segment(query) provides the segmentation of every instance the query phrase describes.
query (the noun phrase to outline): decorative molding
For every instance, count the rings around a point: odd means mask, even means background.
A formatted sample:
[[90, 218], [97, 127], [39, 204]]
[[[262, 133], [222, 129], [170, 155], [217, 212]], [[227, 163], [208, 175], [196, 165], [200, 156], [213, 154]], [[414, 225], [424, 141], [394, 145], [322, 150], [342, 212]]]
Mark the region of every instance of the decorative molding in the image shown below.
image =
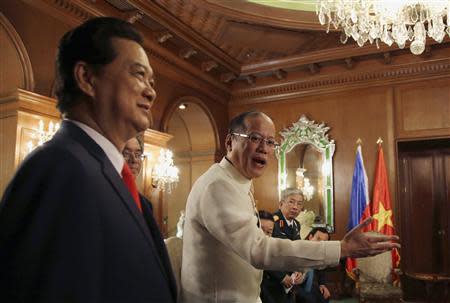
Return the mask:
[[426, 58], [430, 58], [432, 55], [432, 46], [430, 45], [426, 45], [425, 51], [423, 55]]
[[349, 69], [349, 70], [354, 68], [355, 60], [353, 58], [349, 57], [350, 58], [345, 58], [344, 60], [346, 64], [346, 68]]
[[17, 89], [13, 94], [2, 98], [0, 98], [0, 106], [2, 114], [2, 118], [9, 116], [17, 115], [18, 112], [27, 112], [27, 113], [43, 115], [53, 118], [60, 119], [60, 114], [56, 107], [56, 100], [52, 98], [45, 96], [40, 95], [29, 91], [21, 89]]
[[240, 68], [240, 64], [233, 58], [210, 41], [205, 38], [168, 11], [162, 6], [157, 3], [159, 1], [137, 0], [127, 0], [129, 4], [142, 11], [152, 19], [159, 23], [160, 25], [169, 29], [173, 33], [196, 49], [204, 53], [213, 60], [233, 72], [238, 72]]
[[99, 16], [97, 14], [93, 15], [86, 10], [86, 6], [80, 7], [74, 3], [80, 1], [58, 0], [22, 0], [26, 3], [39, 9], [52, 16], [57, 18], [67, 24], [74, 26], [78, 25], [83, 22], [95, 16]]
[[386, 85], [386, 83], [400, 83], [425, 78], [427, 79], [441, 77], [448, 77], [450, 74], [450, 59], [446, 58], [430, 62], [414, 63], [380, 70], [357, 72], [355, 71], [327, 76], [321, 76], [311, 80], [306, 80], [302, 79], [282, 84], [271, 84], [264, 87], [257, 87], [237, 90], [232, 93], [232, 97], [230, 103], [241, 104], [258, 103], [310, 95], [340, 91], [351, 88], [374, 86]]
[[185, 59], [189, 59], [192, 55], [193, 56], [197, 54], [197, 51], [195, 49], [191, 48], [186, 48], [179, 51], [179, 56]]
[[[187, 68], [182, 64], [189, 64], [185, 61], [176, 57], [167, 56], [158, 51], [153, 47], [145, 49], [149, 57], [155, 59], [159, 63], [167, 66], [175, 71], [171, 76], [176, 75], [179, 82], [189, 85], [214, 99], [216, 101], [220, 103], [225, 104], [230, 93], [227, 87], [220, 82], [215, 80], [210, 76], [197, 70]], [[156, 70], [166, 75], [170, 72], [166, 69]], [[187, 84], [185, 81], [187, 77], [193, 79]], [[176, 58], [182, 62], [177, 62]], [[180, 76], [184, 74], [187, 76]]]
[[277, 80], [282, 80], [286, 78], [287, 74], [287, 72], [281, 69], [274, 71], [274, 75]]
[[383, 53], [384, 63], [387, 64], [391, 64], [392, 60], [392, 57], [390, 52], [385, 52]]
[[320, 68], [318, 64], [314, 63], [310, 63], [309, 65], [308, 63], [308, 68], [311, 74], [315, 74], [319, 72]]
[[155, 145], [157, 146], [166, 148], [167, 146], [168, 141], [170, 141], [173, 137], [173, 136], [167, 133], [162, 132], [151, 129], [147, 129], [144, 134], [144, 142], [148, 144]]
[[249, 85], [254, 85], [256, 81], [256, 77], [252, 75], [247, 75], [249, 76], [245, 76], [244, 79], [247, 83]]
[[142, 11], [136, 10], [132, 12], [128, 12], [127, 15], [126, 20], [131, 23], [133, 24], [134, 23], [141, 19], [143, 19], [142, 18], [144, 14]]
[[0, 26], [4, 29], [6, 33], [10, 38], [17, 52], [17, 54], [21, 63], [22, 70], [23, 76], [23, 83], [24, 87], [21, 88], [29, 91], [33, 91], [35, 86], [33, 72], [31, 62], [27, 51], [25, 46], [22, 41], [22, 40], [12, 24], [8, 20], [0, 11]]
[[230, 72], [231, 73], [225, 73], [221, 74], [220, 78], [221, 82], [225, 83], [229, 83], [237, 78], [238, 77], [234, 74]]
[[201, 63], [201, 67], [202, 71], [206, 72], [210, 72], [213, 69], [218, 67], [218, 63], [214, 61], [210, 60], [212, 61], [206, 61]]
[[157, 38], [158, 43], [162, 44], [169, 40], [169, 39], [173, 38], [173, 36], [170, 32], [166, 31], [163, 31], [165, 32], [162, 32], [158, 34], [156, 40]]
[[[379, 49], [375, 45], [367, 44], [362, 47], [352, 44], [347, 45], [343, 45], [333, 48], [329, 48], [288, 56], [282, 58], [271, 60], [267, 60], [260, 62], [251, 63], [243, 65], [241, 69], [241, 76], [268, 72], [278, 69], [284, 69], [316, 63], [327, 62], [345, 59], [351, 54], [354, 59], [361, 56], [374, 55], [386, 52], [391, 52], [394, 50], [386, 45], [380, 45]], [[429, 42], [427, 39], [427, 45], [433, 45], [440, 44], [432, 39]], [[394, 49], [396, 53], [400, 53], [404, 50], [398, 49]], [[447, 42], [447, 44], [450, 40], [446, 38], [443, 43]]]

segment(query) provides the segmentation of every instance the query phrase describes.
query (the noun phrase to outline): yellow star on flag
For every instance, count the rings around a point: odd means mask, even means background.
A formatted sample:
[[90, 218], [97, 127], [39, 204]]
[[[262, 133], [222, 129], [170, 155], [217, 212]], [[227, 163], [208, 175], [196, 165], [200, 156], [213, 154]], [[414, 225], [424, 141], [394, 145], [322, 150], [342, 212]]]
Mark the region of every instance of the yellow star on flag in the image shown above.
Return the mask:
[[387, 225], [393, 227], [392, 216], [392, 210], [386, 210], [384, 207], [384, 205], [381, 200], [379, 203], [379, 208], [378, 213], [375, 214], [374, 213], [373, 218], [377, 220], [378, 224], [378, 231], [381, 231], [384, 225]]

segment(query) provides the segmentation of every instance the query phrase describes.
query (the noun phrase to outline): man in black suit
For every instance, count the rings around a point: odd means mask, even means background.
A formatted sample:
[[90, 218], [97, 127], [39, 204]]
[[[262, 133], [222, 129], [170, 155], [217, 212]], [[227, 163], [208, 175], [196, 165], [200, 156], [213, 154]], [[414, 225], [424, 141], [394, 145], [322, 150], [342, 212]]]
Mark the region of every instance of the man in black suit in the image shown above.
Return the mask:
[[[282, 192], [282, 197], [278, 211], [274, 213], [274, 225], [272, 237], [294, 240], [300, 240], [300, 223], [295, 219], [303, 208], [303, 193], [297, 189], [287, 189]], [[261, 286], [262, 292], [267, 295], [261, 298], [264, 303], [272, 301], [264, 298], [270, 297], [275, 302], [293, 302], [294, 298], [290, 288], [301, 283], [302, 281], [302, 274], [298, 272], [272, 271], [264, 271], [263, 276], [263, 280]]]
[[148, 206], [140, 201], [129, 167], [125, 165], [121, 153], [127, 140], [149, 127], [150, 109], [156, 96], [152, 69], [142, 45], [142, 38], [129, 23], [115, 18], [94, 18], [64, 35], [59, 46], [57, 58], [57, 85], [58, 107], [64, 120], [60, 129], [50, 141], [35, 150], [21, 165], [5, 192], [0, 205], [0, 302], [160, 302], [168, 303], [176, 301], [176, 286], [163, 241]]

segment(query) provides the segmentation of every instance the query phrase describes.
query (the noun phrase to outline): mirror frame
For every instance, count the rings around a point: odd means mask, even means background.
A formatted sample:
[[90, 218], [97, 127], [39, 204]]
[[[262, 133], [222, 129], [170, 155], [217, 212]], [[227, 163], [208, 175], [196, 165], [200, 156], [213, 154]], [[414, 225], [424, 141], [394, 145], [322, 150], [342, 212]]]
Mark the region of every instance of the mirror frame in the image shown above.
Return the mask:
[[287, 186], [286, 154], [292, 150], [296, 145], [304, 143], [313, 145], [322, 155], [324, 168], [322, 173], [325, 181], [322, 189], [324, 200], [322, 202], [325, 213], [324, 220], [331, 233], [334, 232], [334, 197], [333, 174], [333, 157], [335, 149], [334, 140], [330, 140], [327, 133], [330, 128], [326, 127], [324, 123], [318, 124], [302, 115], [299, 120], [290, 127], [281, 131], [280, 134], [283, 137], [282, 142], [276, 152], [278, 160], [278, 189], [279, 199], [281, 199], [281, 193]]

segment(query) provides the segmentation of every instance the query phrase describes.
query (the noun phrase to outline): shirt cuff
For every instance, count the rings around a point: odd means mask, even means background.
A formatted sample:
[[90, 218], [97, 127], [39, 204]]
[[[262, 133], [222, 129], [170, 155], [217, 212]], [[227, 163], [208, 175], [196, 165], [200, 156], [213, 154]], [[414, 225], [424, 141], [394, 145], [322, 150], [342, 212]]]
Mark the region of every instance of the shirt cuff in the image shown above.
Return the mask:
[[328, 241], [326, 242], [322, 242], [327, 245], [325, 245], [325, 263], [329, 266], [338, 265], [339, 263], [340, 258], [341, 254], [341, 245], [340, 241]]

